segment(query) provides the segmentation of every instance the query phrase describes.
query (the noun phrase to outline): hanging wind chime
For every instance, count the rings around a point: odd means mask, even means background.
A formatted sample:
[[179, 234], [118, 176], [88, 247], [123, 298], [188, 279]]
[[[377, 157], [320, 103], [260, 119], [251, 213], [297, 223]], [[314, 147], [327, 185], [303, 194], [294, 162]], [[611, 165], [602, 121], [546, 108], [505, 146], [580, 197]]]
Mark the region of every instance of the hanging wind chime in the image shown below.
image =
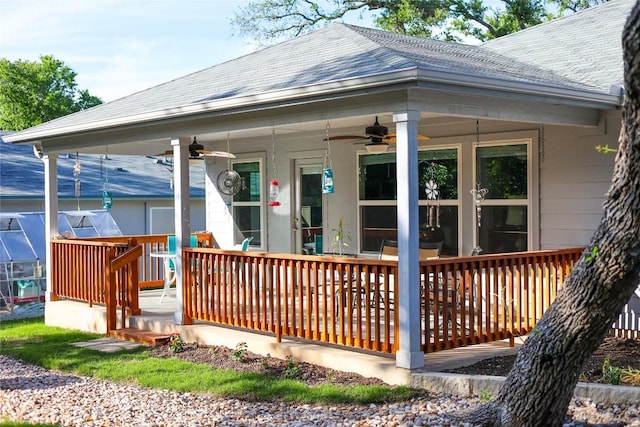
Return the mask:
[[76, 161], [74, 167], [73, 172], [75, 179], [75, 195], [77, 202], [77, 209], [79, 212], [80, 208], [80, 196], [81, 192], [80, 187], [80, 180], [81, 166], [79, 158], [79, 154], [77, 150], [76, 155]]
[[[487, 188], [483, 188], [480, 182], [476, 182], [476, 187], [470, 191], [473, 197], [476, 213], [476, 221], [477, 225], [476, 240], [477, 245], [472, 249], [472, 255], [477, 255], [481, 253], [482, 249], [479, 243], [480, 237], [481, 217], [481, 213], [482, 209], [481, 205], [484, 201], [487, 194], [489, 190]], [[479, 126], [479, 121], [477, 118], [476, 125], [476, 142], [475, 146], [476, 152], [476, 158], [478, 154], [478, 149], [480, 144], [479, 137], [480, 139]]]
[[[105, 168], [105, 177], [103, 186], [102, 197], [102, 209], [110, 209], [112, 206], [112, 194], [109, 189], [108, 166], [106, 165], [106, 161], [109, 160], [108, 155], [108, 149], [106, 149], [104, 158]], [[101, 160], [101, 169], [103, 162]]]
[[273, 178], [270, 182], [269, 193], [269, 200], [268, 205], [272, 207], [280, 206], [279, 197], [279, 183], [277, 179], [276, 168], [276, 149], [275, 128], [272, 128], [272, 174]]
[[436, 179], [435, 163], [431, 162], [427, 168], [427, 172], [429, 179], [425, 184], [425, 191], [427, 198], [427, 204], [428, 226], [431, 228], [440, 228], [439, 218], [440, 212], [440, 203], [433, 205], [431, 201], [439, 200], [440, 191]]
[[322, 193], [326, 194], [330, 194], [334, 193], [334, 182], [332, 166], [330, 144], [329, 130], [330, 128], [329, 123], [327, 123], [326, 128], [326, 134], [327, 148], [326, 153], [323, 164], [322, 185]]

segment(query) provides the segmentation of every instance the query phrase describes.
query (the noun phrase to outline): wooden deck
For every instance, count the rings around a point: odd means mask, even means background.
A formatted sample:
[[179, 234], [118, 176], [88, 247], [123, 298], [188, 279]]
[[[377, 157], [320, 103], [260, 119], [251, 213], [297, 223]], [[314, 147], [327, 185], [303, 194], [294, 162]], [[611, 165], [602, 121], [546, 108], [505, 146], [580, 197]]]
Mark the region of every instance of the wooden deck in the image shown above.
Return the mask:
[[[397, 261], [389, 260], [246, 252], [206, 248], [183, 248], [182, 312], [184, 324], [198, 323], [230, 326], [273, 336], [278, 342], [285, 337], [389, 354], [394, 354], [398, 347], [398, 300]], [[568, 273], [583, 251], [575, 249], [428, 260], [420, 262], [421, 282], [411, 285], [420, 287], [422, 351], [429, 352], [512, 338], [529, 332], [553, 300]], [[150, 252], [165, 249], [166, 235], [90, 240], [58, 240], [53, 242], [54, 249], [52, 296], [107, 305], [112, 319], [108, 330], [124, 329], [127, 322], [115, 325], [116, 309], [122, 319], [146, 309], [141, 306], [140, 291], [151, 286], [160, 287], [164, 282], [161, 261], [149, 257]], [[175, 306], [167, 301], [155, 308], [173, 310]]]

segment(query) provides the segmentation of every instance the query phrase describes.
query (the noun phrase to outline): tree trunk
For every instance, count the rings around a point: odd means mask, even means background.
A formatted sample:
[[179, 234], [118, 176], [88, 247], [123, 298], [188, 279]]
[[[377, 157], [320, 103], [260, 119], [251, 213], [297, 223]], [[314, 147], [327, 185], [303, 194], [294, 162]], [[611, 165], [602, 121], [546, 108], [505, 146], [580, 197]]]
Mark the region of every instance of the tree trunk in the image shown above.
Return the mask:
[[625, 103], [623, 109], [622, 127], [612, 182], [604, 204], [604, 215], [589, 245], [568, 278], [561, 292], [523, 344], [512, 369], [495, 401], [478, 407], [464, 420], [484, 426], [528, 426], [561, 425], [563, 421], [582, 367], [598, 347], [610, 329], [613, 322], [640, 282], [640, 17], [640, 1], [634, 6], [623, 33], [623, 43], [625, 71]]

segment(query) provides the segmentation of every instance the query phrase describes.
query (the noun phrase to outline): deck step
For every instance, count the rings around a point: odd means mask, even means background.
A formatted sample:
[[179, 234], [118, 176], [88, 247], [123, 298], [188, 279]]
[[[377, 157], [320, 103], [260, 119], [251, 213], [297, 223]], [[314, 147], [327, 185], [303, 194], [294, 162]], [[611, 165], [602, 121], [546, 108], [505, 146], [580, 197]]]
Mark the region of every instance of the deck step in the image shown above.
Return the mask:
[[108, 336], [115, 338], [135, 342], [146, 345], [153, 346], [165, 345], [169, 338], [168, 334], [159, 333], [148, 330], [129, 328], [124, 329], [120, 329], [109, 331]]

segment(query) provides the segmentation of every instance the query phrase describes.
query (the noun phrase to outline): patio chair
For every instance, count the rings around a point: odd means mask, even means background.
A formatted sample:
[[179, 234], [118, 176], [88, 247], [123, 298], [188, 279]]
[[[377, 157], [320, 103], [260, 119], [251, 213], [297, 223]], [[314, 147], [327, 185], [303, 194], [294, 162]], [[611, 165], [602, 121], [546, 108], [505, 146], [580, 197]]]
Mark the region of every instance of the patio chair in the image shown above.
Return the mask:
[[242, 251], [247, 251], [249, 247], [250, 242], [254, 239], [253, 238], [252, 236], [245, 238], [242, 243], [240, 249]]
[[[439, 258], [440, 254], [440, 250], [442, 246], [442, 242], [420, 242], [419, 247], [419, 259], [420, 261]], [[382, 240], [379, 255], [379, 260], [398, 260], [398, 245], [397, 240], [388, 240]]]
[[[163, 258], [163, 263], [165, 263], [164, 274], [165, 273], [163, 291], [160, 300], [161, 303], [167, 295], [171, 285], [175, 283], [175, 263], [172, 257], [167, 257]], [[167, 237], [167, 252], [176, 254], [176, 236], [172, 235]], [[198, 247], [198, 235], [190, 235], [190, 247]]]
[[[176, 252], [176, 235], [172, 235], [167, 237], [167, 252], [172, 253]], [[190, 247], [198, 247], [198, 239], [196, 235], [190, 235]], [[170, 264], [169, 264], [172, 271], [175, 271], [175, 265], [173, 260], [169, 259]]]

